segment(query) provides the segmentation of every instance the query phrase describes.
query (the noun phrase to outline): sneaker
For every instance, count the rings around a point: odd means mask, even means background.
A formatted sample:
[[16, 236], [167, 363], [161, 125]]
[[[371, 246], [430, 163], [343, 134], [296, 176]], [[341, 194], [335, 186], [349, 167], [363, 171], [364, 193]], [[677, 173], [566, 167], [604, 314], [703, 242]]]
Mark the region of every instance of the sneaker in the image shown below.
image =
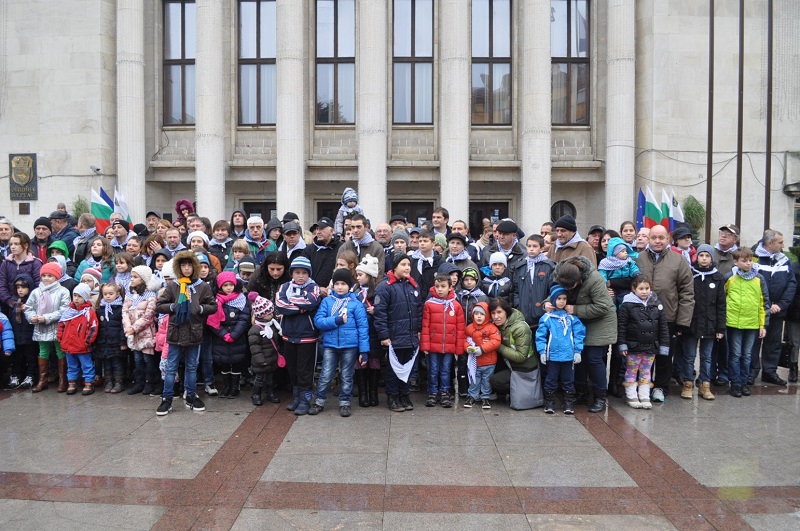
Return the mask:
[[194, 411], [199, 412], [205, 411], [205, 405], [200, 398], [196, 395], [186, 399], [185, 406], [186, 408]]
[[653, 402], [658, 402], [662, 403], [665, 402], [665, 396], [663, 390], [660, 388], [654, 388], [652, 393], [651, 400]]
[[429, 394], [427, 397], [425, 405], [427, 407], [435, 407], [435, 406], [437, 402], [437, 395], [435, 394]]
[[164, 416], [168, 414], [172, 409], [172, 399], [163, 398], [156, 412], [156, 416]]
[[544, 412], [547, 414], [554, 414], [554, 402], [546, 403], [546, 404], [544, 408]]
[[219, 393], [217, 389], [215, 387], [213, 383], [212, 384], [208, 385], [210, 384], [205, 385], [205, 393], [209, 396], [217, 396]]
[[452, 402], [449, 393], [444, 392], [446, 393], [443, 393], [441, 398], [440, 403], [443, 408], [451, 408], [452, 406]]
[[474, 398], [470, 397], [468, 397], [465, 401], [463, 405], [463, 407], [468, 408], [472, 408], [474, 405], [476, 401]]
[[410, 411], [414, 409], [413, 403], [411, 401], [408, 395], [402, 395], [398, 398], [405, 411]]
[[187, 391], [184, 389], [182, 396], [182, 397], [185, 401], [187, 398]]
[[350, 417], [351, 415], [351, 406], [349, 405], [343, 405], [339, 407], [340, 416], [343, 417]]
[[6, 389], [12, 390], [20, 387], [20, 383], [18, 377], [12, 375], [9, 380], [8, 385], [7, 383]]
[[483, 399], [482, 402], [482, 409], [491, 409], [491, 405], [489, 400], [485, 399]]
[[21, 382], [20, 387], [22, 389], [29, 389], [34, 386], [33, 385], [33, 378], [30, 376], [28, 376]]

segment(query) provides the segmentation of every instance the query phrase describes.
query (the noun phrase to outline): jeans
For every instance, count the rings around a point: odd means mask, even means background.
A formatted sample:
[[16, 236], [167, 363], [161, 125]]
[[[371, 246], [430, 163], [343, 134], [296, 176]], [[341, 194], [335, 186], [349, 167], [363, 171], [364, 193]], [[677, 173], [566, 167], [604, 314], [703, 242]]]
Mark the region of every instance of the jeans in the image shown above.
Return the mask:
[[669, 321], [668, 326], [670, 338], [670, 343], [669, 354], [666, 356], [660, 355], [656, 355], [654, 364], [655, 370], [655, 375], [653, 379], [654, 388], [659, 388], [663, 390], [665, 397], [668, 393], [669, 386], [673, 373], [673, 358], [677, 356], [679, 363], [682, 359], [680, 342], [677, 338], [676, 333], [676, 324]]
[[69, 354], [66, 356], [67, 360], [67, 379], [72, 382], [76, 381], [81, 371], [85, 383], [90, 383], [94, 381], [95, 377], [95, 369], [91, 353], [83, 353], [79, 354]]
[[682, 375], [685, 381], [693, 381], [693, 375], [694, 365], [698, 344], [699, 343], [700, 350], [699, 379], [700, 383], [707, 383], [711, 381], [712, 350], [716, 342], [714, 337], [700, 338], [685, 333], [682, 337], [683, 344], [684, 360]]
[[440, 392], [443, 393], [449, 392], [451, 385], [450, 373], [453, 361], [453, 354], [430, 352], [427, 356], [428, 364], [428, 393], [435, 395]]
[[[387, 364], [385, 380], [385, 389], [387, 396], [400, 395], [407, 396], [410, 392], [408, 382], [404, 382], [400, 380], [392, 368], [391, 363]], [[411, 360], [414, 354], [415, 350], [414, 348], [401, 348], [393, 350], [395, 353], [399, 362], [404, 364]]]
[[299, 388], [300, 391], [312, 391], [313, 379], [316, 361], [316, 342], [312, 343], [293, 343], [286, 341], [283, 353], [286, 361], [286, 367], [291, 385]]
[[[763, 374], [774, 377], [777, 377], [777, 367], [780, 356], [784, 318], [777, 315], [770, 315], [769, 324], [766, 329], [766, 335], [763, 341], [757, 338], [754, 343], [751, 351], [750, 372], [750, 377], [754, 379], [758, 376], [759, 370], [763, 369]], [[759, 351], [761, 351], [761, 360], [759, 360]]]
[[141, 383], [147, 382], [149, 378], [151, 381], [157, 368], [156, 357], [155, 355], [144, 354], [142, 351], [133, 351], [135, 367], [135, 372], [136, 384], [140, 384], [139, 379], [142, 375], [145, 379]]
[[587, 379], [591, 377], [591, 381], [595, 398], [605, 399], [607, 395], [607, 386], [606, 367], [603, 359], [608, 350], [608, 345], [602, 346], [586, 346], [582, 353], [582, 360], [580, 364], [575, 365], [575, 385], [584, 389], [587, 387]]
[[712, 360], [710, 377], [713, 381], [719, 378], [726, 381], [729, 381], [728, 362], [728, 352], [729, 346], [727, 338], [727, 329], [722, 340], [714, 342], [712, 350]]
[[476, 366], [476, 373], [475, 382], [469, 385], [468, 394], [474, 399], [489, 399], [492, 392], [492, 388], [490, 382], [490, 377], [494, 374], [495, 366], [493, 363], [492, 365], [480, 366]]
[[167, 399], [173, 399], [175, 378], [182, 355], [185, 359], [184, 380], [184, 388], [186, 392], [187, 399], [193, 397], [196, 393], [196, 385], [197, 369], [200, 355], [201, 345], [196, 345], [184, 346], [177, 344], [168, 344], [168, 353], [166, 374], [165, 374], [162, 398]]
[[114, 356], [103, 360], [103, 367], [107, 378], [114, 377], [115, 374], [124, 375], [124, 370], [123, 359], [118, 356]]
[[728, 334], [729, 350], [728, 367], [731, 384], [740, 387], [746, 385], [748, 377], [750, 373], [750, 360], [752, 348], [758, 335], [758, 329], [739, 329], [728, 327]]
[[559, 378], [561, 381], [561, 385], [564, 392], [570, 393], [574, 393], [575, 389], [574, 384], [574, 365], [572, 361], [559, 362], [550, 360], [547, 364], [547, 373], [544, 386], [544, 391], [550, 393], [555, 393], [558, 388]]
[[200, 362], [202, 370], [202, 374], [205, 385], [210, 386], [214, 386], [214, 373], [212, 347], [212, 334], [209, 332], [205, 332], [204, 335], [200, 353]]
[[316, 403], [321, 406], [324, 406], [329, 385], [337, 367], [340, 366], [340, 373], [339, 406], [349, 406], [351, 401], [355, 364], [358, 354], [358, 347], [338, 349], [337, 348], [325, 347], [323, 351], [322, 369], [317, 386], [317, 394]]

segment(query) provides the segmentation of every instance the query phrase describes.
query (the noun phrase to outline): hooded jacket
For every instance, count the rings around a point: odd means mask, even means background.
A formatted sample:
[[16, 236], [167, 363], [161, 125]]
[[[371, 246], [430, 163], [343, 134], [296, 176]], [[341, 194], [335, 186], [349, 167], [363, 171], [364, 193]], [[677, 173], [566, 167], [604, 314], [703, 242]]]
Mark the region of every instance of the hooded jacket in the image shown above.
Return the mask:
[[[322, 332], [322, 340], [325, 347], [340, 349], [358, 348], [360, 353], [366, 354], [370, 352], [369, 329], [369, 323], [364, 306], [355, 293], [349, 292], [344, 295], [338, 295], [333, 292], [323, 299], [314, 317], [315, 326]], [[341, 313], [345, 308], [347, 312], [347, 322], [344, 322]]]
[[[670, 334], [662, 304], [655, 292], [651, 292], [647, 301], [643, 301], [633, 293], [626, 295], [618, 312], [618, 350], [637, 354], [662, 355], [669, 355]], [[682, 256], [678, 257], [683, 260]]]
[[57, 240], [52, 242], [48, 248], [47, 255], [48, 260], [52, 255], [52, 250], [57, 249], [61, 251], [66, 261], [66, 271], [63, 273], [70, 277], [74, 277], [75, 273], [77, 269], [77, 264], [70, 258], [66, 244], [59, 240]]
[[251, 369], [254, 374], [261, 374], [274, 372], [277, 368], [278, 352], [276, 349], [282, 348], [281, 331], [275, 319], [274, 318], [267, 323], [261, 321], [255, 320], [248, 332], [248, 340], [251, 357]]
[[516, 263], [511, 273], [514, 284], [511, 305], [522, 312], [528, 325], [532, 327], [536, 326], [544, 313], [544, 303], [549, 295], [550, 286], [552, 282], [552, 274], [556, 264], [551, 259], [546, 259], [534, 264], [533, 268], [529, 269], [527, 263], [527, 257]]
[[756, 330], [762, 328], [766, 328], [769, 324], [770, 315], [769, 311], [771, 304], [766, 280], [758, 273], [750, 280], [745, 280], [734, 270], [725, 277], [726, 303], [726, 325], [731, 328]]
[[640, 253], [636, 261], [642, 275], [651, 280], [652, 290], [658, 294], [659, 299], [663, 305], [667, 321], [683, 327], [690, 327], [694, 308], [694, 284], [691, 270], [688, 262], [680, 255], [665, 247], [657, 261], [654, 251], [647, 249]]
[[690, 330], [692, 336], [699, 338], [713, 338], [716, 333], [723, 333], [726, 329], [726, 298], [723, 275], [717, 271], [713, 263], [708, 271], [715, 270], [710, 274], [700, 270], [695, 261], [694, 280], [694, 293], [695, 301]]
[[12, 326], [7, 317], [0, 311], [0, 338], [2, 342], [3, 351], [7, 353], [16, 351], [15, 338]]
[[[334, 230], [336, 234], [343, 234], [344, 230], [344, 220], [346, 217], [350, 217], [356, 214], [364, 214], [363, 210], [358, 203], [358, 197], [356, 192], [354, 189], [347, 187], [343, 192], [341, 200], [341, 205], [338, 211], [334, 224]], [[352, 207], [348, 207], [345, 203], [350, 201], [354, 201], [357, 203]]]
[[462, 289], [455, 295], [464, 310], [466, 321], [467, 323], [471, 323], [472, 319], [471, 315], [474, 308], [478, 303], [488, 303], [489, 299], [486, 295], [480, 288], [477, 284], [473, 290]]
[[[240, 364], [246, 363], [249, 359], [247, 343], [247, 335], [249, 330], [251, 318], [251, 306], [246, 296], [241, 293], [241, 283], [237, 282], [237, 290], [244, 299], [244, 306], [240, 309], [233, 306], [230, 302], [222, 305], [222, 310], [224, 314], [224, 319], [217, 330], [211, 326], [206, 327], [212, 332], [212, 353], [214, 361], [217, 365]], [[224, 340], [227, 333], [235, 340], [231, 344]]]
[[497, 352], [510, 363], [512, 370], [527, 372], [534, 370], [538, 367], [538, 357], [533, 354], [532, 333], [523, 316], [519, 310], [514, 309], [504, 325], [499, 328], [502, 338], [501, 344]]
[[575, 354], [583, 351], [586, 328], [576, 316], [568, 314], [565, 310], [554, 309], [552, 312], [543, 314], [539, 320], [535, 338], [537, 352], [545, 354], [548, 360], [556, 362], [572, 362]]
[[[9, 317], [10, 325], [13, 330], [15, 343], [19, 345], [35, 343], [33, 342], [34, 325], [29, 322], [25, 316], [24, 311], [20, 309], [23, 304], [27, 304], [27, 300], [34, 289], [36, 285], [30, 275], [24, 274], [20, 274], [14, 280], [14, 285], [19, 281], [23, 281], [29, 288], [29, 292], [28, 297], [22, 301], [17, 300], [16, 304], [10, 308]], [[14, 293], [16, 297], [16, 288], [14, 288]]]
[[250, 252], [256, 265], [259, 265], [263, 262], [267, 255], [276, 249], [275, 245], [267, 236], [265, 232], [264, 239], [257, 243], [251, 236], [249, 230], [248, 230], [243, 238], [247, 243], [250, 249]]
[[469, 340], [472, 339], [472, 345], [481, 348], [482, 354], [476, 357], [476, 364], [478, 367], [495, 365], [497, 361], [497, 352], [502, 342], [502, 336], [499, 330], [490, 320], [490, 314], [487, 302], [479, 302], [476, 306], [482, 307], [486, 315], [486, 319], [482, 325], [478, 326], [474, 321], [466, 327], [465, 334], [467, 339], [465, 342], [465, 350]]
[[[233, 240], [243, 238], [245, 233], [246, 233], [247, 229], [246, 223], [248, 218], [247, 214], [242, 210], [234, 210], [231, 215], [230, 224], [230, 236]], [[234, 227], [233, 223], [233, 219], [236, 213], [238, 213], [242, 215], [245, 221], [245, 224], [244, 228], [241, 232], [237, 233]]]
[[27, 274], [31, 276], [36, 284], [38, 285], [40, 278], [40, 271], [42, 264], [41, 260], [35, 257], [32, 253], [28, 253], [19, 265], [10, 253], [0, 264], [0, 302], [10, 307], [13, 305], [17, 298], [14, 288], [14, 279], [21, 274]]
[[70, 319], [62, 315], [57, 327], [57, 337], [62, 350], [68, 354], [84, 354], [92, 352], [92, 346], [97, 337], [98, 331], [98, 319], [96, 313], [92, 308], [90, 302], [86, 302], [80, 306], [76, 306], [74, 302], [69, 304], [69, 307], [75, 310], [86, 310]]
[[167, 343], [185, 346], [192, 346], [201, 344], [203, 340], [203, 330], [207, 317], [218, 310], [216, 300], [208, 284], [199, 279], [200, 265], [195, 255], [190, 251], [181, 251], [174, 256], [174, 268], [176, 276], [180, 276], [180, 264], [188, 260], [192, 265], [191, 284], [188, 289], [191, 295], [190, 306], [190, 319], [188, 323], [178, 325], [175, 318], [180, 291], [180, 286], [177, 281], [171, 282], [165, 286], [164, 290], [157, 300], [156, 307], [157, 313], [171, 315], [167, 331]]
[[[43, 341], [48, 342], [57, 340], [58, 323], [62, 314], [70, 304], [70, 292], [56, 281], [47, 286], [41, 284], [31, 292], [24, 314], [30, 324], [32, 318], [37, 315], [43, 315], [45, 319], [45, 323], [38, 323], [34, 325], [33, 340], [37, 342]], [[43, 307], [42, 301], [43, 297], [49, 297], [51, 302], [51, 311], [45, 314], [42, 313]]]
[[[575, 263], [581, 270], [581, 282], [579, 286], [567, 292], [568, 304], [574, 306], [574, 313], [580, 320], [586, 328], [585, 346], [607, 346], [617, 342], [617, 316], [613, 302], [608, 292], [604, 279], [585, 256], [578, 256], [561, 261], [556, 267], [553, 276], [555, 282], [559, 282], [559, 272], [565, 263]], [[675, 258], [679, 258], [676, 254]]]
[[[148, 354], [154, 354], [157, 326], [156, 306], [157, 296], [152, 296], [143, 299], [134, 304], [131, 293], [128, 293], [123, 304], [123, 329], [133, 329], [133, 335], [128, 337], [128, 345], [131, 350], [138, 351]], [[157, 283], [155, 275], [152, 280]]]
[[444, 299], [439, 298], [434, 288], [431, 287], [429, 297], [424, 304], [421, 328], [420, 343], [420, 349], [425, 352], [454, 354], [459, 355], [464, 353], [464, 346], [466, 335], [466, 321], [463, 309], [456, 299], [452, 288]]
[[411, 277], [399, 281], [391, 270], [375, 289], [373, 319], [380, 342], [390, 338], [393, 348], [407, 348], [416, 349], [419, 345], [418, 333], [421, 329], [422, 303], [419, 288], [415, 280]]
[[185, 199], [181, 199], [176, 202], [175, 207], [175, 211], [177, 215], [176, 222], [185, 222], [186, 219], [182, 212], [185, 209], [189, 211], [189, 215], [195, 213], [194, 207], [191, 201]]

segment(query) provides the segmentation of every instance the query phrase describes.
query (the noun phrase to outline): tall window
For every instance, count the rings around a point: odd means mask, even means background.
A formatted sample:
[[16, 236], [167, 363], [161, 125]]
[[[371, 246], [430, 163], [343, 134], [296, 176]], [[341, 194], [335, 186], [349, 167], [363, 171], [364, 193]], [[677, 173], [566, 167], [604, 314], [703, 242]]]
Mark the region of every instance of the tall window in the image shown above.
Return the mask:
[[394, 124], [432, 124], [433, 117], [433, 0], [394, 0], [394, 40], [393, 49], [394, 63], [393, 73], [394, 87], [393, 100]]
[[355, 0], [316, 0], [316, 76], [317, 80], [316, 95], [316, 124], [352, 124], [355, 120]]
[[507, 125], [511, 123], [511, 0], [472, 0], [472, 125]]
[[276, 0], [241, 0], [239, 6], [239, 123], [243, 125], [271, 125], [276, 123], [276, 107], [277, 103], [276, 84]]
[[190, 125], [195, 123], [195, 63], [196, 41], [196, 12], [194, 0], [165, 0], [163, 5], [164, 9], [164, 48], [163, 52], [164, 72], [164, 125]]
[[552, 72], [552, 124], [557, 125], [589, 125], [590, 69], [589, 40], [589, 0], [551, 0], [551, 42]]

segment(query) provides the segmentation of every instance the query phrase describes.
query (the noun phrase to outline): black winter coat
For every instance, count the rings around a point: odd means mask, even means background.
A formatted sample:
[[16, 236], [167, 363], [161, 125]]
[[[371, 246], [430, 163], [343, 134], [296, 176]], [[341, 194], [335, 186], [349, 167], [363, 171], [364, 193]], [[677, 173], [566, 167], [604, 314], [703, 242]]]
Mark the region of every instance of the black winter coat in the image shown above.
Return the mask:
[[653, 293], [645, 305], [638, 302], [623, 302], [618, 311], [618, 348], [620, 352], [626, 350], [632, 353], [643, 353], [652, 355], [663, 354], [668, 354], [670, 341], [669, 331], [666, 318], [663, 311], [663, 306]]
[[[222, 308], [225, 318], [218, 329], [208, 327], [212, 334], [212, 353], [214, 362], [221, 365], [246, 363], [249, 359], [247, 343], [251, 312], [250, 304], [246, 301], [242, 311], [225, 303]], [[225, 334], [230, 334], [235, 342], [229, 343], [224, 340]]]
[[691, 335], [698, 338], [712, 338], [717, 333], [723, 333], [726, 329], [726, 295], [724, 286], [725, 282], [722, 274], [717, 271], [711, 275], [706, 275], [705, 279], [695, 273], [694, 284], [695, 303], [690, 330]]
[[[796, 290], [795, 295], [789, 308], [787, 311], [786, 320], [794, 322], [800, 322], [800, 290]], [[792, 274], [794, 275], [796, 284], [800, 286], [800, 262], [796, 261], [792, 263]]]
[[422, 272], [420, 273], [418, 264], [419, 260], [411, 258], [411, 275], [418, 286], [422, 302], [423, 302], [429, 297], [430, 288], [434, 286], [434, 280], [440, 264], [441, 264], [442, 258], [440, 254], [434, 251], [433, 254], [432, 266], [425, 261], [422, 266]]
[[311, 263], [313, 273], [312, 278], [320, 287], [327, 287], [331, 281], [336, 262], [336, 258], [341, 243], [335, 235], [328, 245], [322, 245], [316, 239], [302, 251], [302, 255], [309, 259]]
[[97, 338], [93, 345], [95, 356], [100, 359], [107, 359], [115, 357], [127, 356], [127, 350], [121, 350], [120, 346], [127, 346], [127, 341], [124, 331], [122, 320], [122, 305], [111, 306], [110, 318], [106, 319], [105, 310], [101, 305], [96, 311], [99, 324]]
[[272, 328], [273, 336], [272, 338], [261, 336], [262, 328], [254, 323], [250, 328], [248, 334], [248, 338], [251, 357], [251, 371], [256, 374], [270, 373], [277, 370], [277, 362], [278, 356], [275, 347], [282, 348], [282, 340], [281, 335], [277, 328], [271, 324], [276, 321], [273, 319], [268, 326]]
[[423, 303], [419, 287], [412, 277], [406, 280], [398, 281], [393, 272], [389, 272], [381, 283], [376, 287], [374, 300], [375, 306], [373, 315], [375, 328], [380, 340], [390, 339], [394, 348], [409, 348], [416, 349], [419, 345], [419, 333], [421, 329], [422, 307]]
[[549, 297], [550, 287], [553, 281], [552, 276], [556, 264], [548, 258], [534, 265], [533, 271], [528, 271], [527, 260], [518, 261], [512, 272], [512, 277], [514, 284], [512, 307], [516, 308], [522, 312], [528, 325], [532, 327], [538, 326], [539, 319], [544, 315], [544, 302]]

